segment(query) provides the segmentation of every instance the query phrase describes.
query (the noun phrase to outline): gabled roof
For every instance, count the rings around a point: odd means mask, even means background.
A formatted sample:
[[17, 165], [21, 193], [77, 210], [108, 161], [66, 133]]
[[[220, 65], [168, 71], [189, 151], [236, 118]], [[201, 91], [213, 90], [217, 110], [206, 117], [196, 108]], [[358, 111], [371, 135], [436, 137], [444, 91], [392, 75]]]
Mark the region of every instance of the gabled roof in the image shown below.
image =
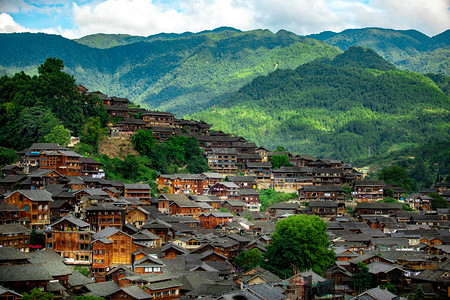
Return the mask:
[[180, 200], [189, 200], [189, 198], [184, 194], [162, 194], [157, 198], [159, 199], [163, 199], [171, 201]]
[[45, 190], [18, 190], [7, 194], [5, 197], [8, 197], [17, 192], [21, 194], [32, 201], [42, 201], [44, 202], [49, 201], [53, 201], [51, 193]]
[[131, 296], [132, 299], [151, 299], [153, 298], [150, 294], [146, 293], [143, 289], [137, 286], [131, 286], [129, 287], [123, 287], [122, 290], [124, 292], [130, 296]]
[[6, 224], [0, 225], [0, 235], [3, 234], [3, 235], [8, 234], [30, 234], [31, 230], [20, 224], [14, 223], [10, 223], [12, 224]]
[[52, 227], [62, 222], [67, 220], [69, 222], [80, 228], [85, 228], [90, 226], [90, 224], [86, 222], [71, 215], [66, 215], [54, 223], [50, 225]]
[[241, 202], [243, 201], [237, 200], [226, 200], [224, 203], [224, 204], [227, 203], [231, 206], [234, 207], [245, 207], [245, 203]]
[[43, 265], [31, 264], [21, 264], [23, 265], [2, 266], [0, 274], [0, 282], [21, 282], [44, 281], [48, 281], [53, 280], [53, 278], [44, 267]]
[[147, 190], [150, 190], [151, 188], [149, 184], [130, 184], [124, 183], [124, 189], [128, 190], [129, 189]]
[[131, 238], [133, 237], [124, 232], [116, 228], [112, 227], [106, 227], [106, 228], [98, 232], [93, 235], [93, 240], [97, 240], [110, 237], [111, 236], [119, 232]]
[[187, 254], [190, 252], [186, 250], [185, 249], [178, 246], [172, 243], [168, 243], [162, 247], [161, 248], [160, 252], [162, 253], [170, 249], [173, 249], [183, 254]]
[[150, 256], [152, 255], [147, 255], [138, 260], [134, 262], [134, 266], [142, 267], [146, 267], [155, 266], [160, 267], [164, 266], [164, 264], [160, 259]]
[[84, 286], [90, 291], [90, 292], [98, 297], [106, 297], [111, 295], [115, 293], [120, 290], [120, 287], [113, 281], [105, 281], [107, 282], [91, 283]]
[[390, 300], [398, 297], [394, 294], [390, 292], [386, 289], [384, 290], [379, 287], [375, 288], [371, 289], [364, 292], [351, 299], [352, 300], [366, 300], [370, 299], [377, 300]]
[[288, 297], [287, 296], [281, 293], [279, 289], [270, 285], [265, 283], [260, 283], [262, 284], [256, 284], [248, 286], [244, 291], [248, 290], [249, 291], [253, 294], [257, 295], [259, 298], [264, 299], [269, 299], [273, 300], [280, 299], [285, 299]]

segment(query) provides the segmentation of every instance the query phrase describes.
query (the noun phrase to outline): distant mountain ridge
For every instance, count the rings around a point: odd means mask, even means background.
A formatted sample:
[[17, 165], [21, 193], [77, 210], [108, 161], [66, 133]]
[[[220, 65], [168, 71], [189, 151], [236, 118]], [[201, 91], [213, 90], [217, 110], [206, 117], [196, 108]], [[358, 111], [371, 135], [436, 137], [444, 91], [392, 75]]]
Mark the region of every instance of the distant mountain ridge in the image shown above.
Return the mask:
[[319, 57], [330, 58], [341, 52], [336, 48], [319, 41], [299, 36], [286, 31], [280, 31], [275, 34], [267, 30], [258, 30], [243, 32], [226, 28], [194, 34], [180, 35], [162, 35], [148, 37], [149, 41], [141, 41], [105, 49], [92, 48], [59, 36], [42, 34], [0, 34], [0, 69], [4, 69], [11, 75], [19, 71], [33, 72], [48, 57], [62, 58], [67, 72], [74, 75], [79, 83], [92, 90], [99, 90], [110, 95], [124, 97], [153, 109], [170, 111], [182, 115], [202, 110], [217, 104], [228, 95], [234, 92], [257, 76], [267, 74], [277, 68], [294, 68]]
[[36, 68], [48, 57], [57, 57], [64, 61], [67, 72], [75, 76], [76, 80], [92, 91], [99, 90], [110, 95], [128, 98], [151, 109], [171, 111], [180, 116], [204, 110], [219, 104], [255, 78], [280, 69], [294, 69], [317, 58], [330, 59], [354, 45], [361, 45], [374, 50], [397, 67], [423, 73], [431, 72], [450, 76], [450, 31], [446, 31], [431, 38], [417, 31], [403, 31], [374, 28], [347, 30], [340, 33], [324, 32], [320, 34], [303, 37], [284, 30], [274, 33], [264, 30], [241, 31], [227, 26], [197, 33], [186, 32], [181, 34], [165, 33], [143, 37], [124, 35], [110, 35], [100, 34], [88, 36], [75, 40], [70, 40], [55, 35], [23, 33], [19, 34], [0, 34], [0, 74], [12, 75], [22, 70], [30, 74], [36, 74]]
[[308, 37], [323, 41], [344, 51], [353, 46], [364, 46], [372, 49], [380, 55], [398, 67], [404, 69], [421, 73], [428, 73], [432, 72], [450, 76], [450, 29], [432, 37], [430, 37], [416, 30], [398, 30], [378, 28], [363, 28], [361, 29], [349, 29], [338, 33], [327, 31], [318, 34], [308, 35]]

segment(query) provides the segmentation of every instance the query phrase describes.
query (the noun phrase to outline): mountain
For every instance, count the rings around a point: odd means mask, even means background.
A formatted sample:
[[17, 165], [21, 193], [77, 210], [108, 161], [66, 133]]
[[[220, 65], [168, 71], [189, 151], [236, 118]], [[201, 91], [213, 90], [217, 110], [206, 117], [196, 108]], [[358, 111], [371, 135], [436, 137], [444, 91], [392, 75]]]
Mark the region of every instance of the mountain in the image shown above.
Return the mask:
[[265, 75], [277, 68], [291, 69], [320, 57], [330, 58], [340, 53], [338, 49], [319, 41], [299, 36], [286, 31], [280, 31], [275, 34], [267, 30], [258, 30], [243, 32], [228, 28], [220, 28], [215, 30], [192, 34], [162, 34], [141, 39], [128, 36], [107, 36], [101, 35], [88, 38], [84, 41], [108, 40], [99, 44], [130, 43], [125, 45], [102, 49], [93, 48], [56, 35], [22, 33], [12, 34], [0, 34], [0, 70], [5, 68], [10, 76], [22, 70], [34, 75], [38, 65], [43, 63], [47, 57], [57, 57], [64, 61], [66, 72], [75, 76], [78, 82], [92, 91], [99, 90], [110, 95], [128, 98], [132, 101], [153, 109], [170, 111], [180, 115], [190, 113], [211, 107], [217, 104], [226, 96], [236, 91], [243, 85], [260, 75]]
[[403, 69], [421, 73], [438, 73], [450, 76], [450, 36], [450, 29], [433, 37], [429, 37], [418, 31], [414, 30], [397, 30], [377, 28], [363, 28], [361, 29], [350, 29], [337, 33], [329, 31], [306, 36], [308, 37], [323, 41], [329, 44], [337, 47], [344, 51], [353, 46], [362, 46], [371, 48], [387, 60], [399, 67]]
[[126, 45], [138, 42], [151, 42], [159, 40], [171, 40], [175, 39], [194, 35], [198, 35], [208, 33], [218, 33], [224, 31], [228, 31], [241, 32], [240, 30], [229, 27], [220, 27], [213, 30], [207, 31], [203, 31], [198, 33], [186, 32], [180, 34], [172, 33], [162, 33], [146, 37], [138, 36], [133, 36], [126, 34], [101, 34], [103, 33], [89, 35], [78, 39], [73, 40], [79, 43], [93, 48], [105, 49], [114, 47], [119, 46]]
[[361, 47], [350, 47], [347, 51], [331, 60], [323, 60], [307, 63], [294, 70], [278, 70], [266, 76], [260, 76], [214, 108], [194, 114], [193, 118], [203, 120], [214, 125], [213, 129], [219, 130], [240, 135], [270, 149], [275, 149], [277, 145], [282, 145], [292, 152], [309, 154], [314, 156], [341, 159], [350, 162], [402, 149], [411, 148], [431, 142], [450, 140], [450, 99], [439, 86], [448, 86], [448, 77], [440, 76], [432, 77], [439, 83], [437, 84], [429, 77], [411, 72], [397, 69], [372, 50]]

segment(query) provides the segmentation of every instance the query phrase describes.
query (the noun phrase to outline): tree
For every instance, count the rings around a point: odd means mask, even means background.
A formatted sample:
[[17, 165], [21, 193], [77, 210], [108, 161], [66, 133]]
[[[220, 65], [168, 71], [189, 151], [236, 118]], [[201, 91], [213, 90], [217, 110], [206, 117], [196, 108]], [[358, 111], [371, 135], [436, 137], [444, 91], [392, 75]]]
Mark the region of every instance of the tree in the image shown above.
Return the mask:
[[358, 291], [358, 292], [362, 292], [366, 290], [371, 287], [371, 276], [369, 272], [369, 268], [362, 262], [358, 262], [358, 272], [354, 274], [353, 275], [353, 281], [352, 281], [354, 289]]
[[273, 167], [273, 168], [277, 169], [283, 166], [292, 166], [292, 165], [289, 161], [289, 160], [288, 156], [284, 155], [273, 155], [271, 159], [271, 163]]
[[382, 168], [378, 173], [378, 179], [397, 186], [401, 187], [410, 192], [412, 191], [413, 183], [413, 181], [409, 178], [407, 169], [400, 166], [395, 165], [391, 165], [393, 166]]
[[421, 285], [418, 285], [415, 291], [414, 296], [414, 300], [424, 300], [425, 298], [425, 294], [423, 289]]
[[391, 281], [387, 281], [386, 284], [381, 285], [380, 288], [382, 289], [386, 289], [390, 292], [396, 295], [398, 294], [398, 292], [396, 288], [389, 282]]
[[50, 293], [42, 291], [41, 291], [36, 287], [29, 293], [24, 293], [21, 299], [24, 300], [52, 300], [54, 297], [54, 295]]
[[34, 229], [33, 228], [30, 234], [30, 244], [35, 246], [38, 245], [44, 247], [45, 247], [45, 237], [44, 233], [40, 232], [38, 232]]
[[335, 261], [336, 256], [333, 251], [328, 249], [329, 243], [326, 231], [327, 227], [326, 223], [317, 216], [301, 215], [293, 215], [278, 222], [274, 233], [272, 236], [272, 243], [267, 246], [267, 251], [264, 256], [267, 261], [264, 265], [265, 268], [283, 278], [287, 278], [293, 276], [293, 269], [302, 270], [312, 269], [315, 273], [320, 273]]
[[14, 150], [1, 147], [0, 148], [0, 167], [11, 164], [17, 161], [17, 155], [15, 151]]
[[246, 251], [241, 252], [236, 258], [233, 263], [236, 267], [242, 268], [245, 272], [246, 271], [250, 270], [260, 265], [264, 260], [264, 258], [261, 252], [261, 251], [256, 248], [253, 248], [253, 249]]
[[447, 208], [448, 206], [448, 201], [440, 195], [437, 193], [430, 193], [429, 196], [434, 199], [431, 200], [432, 211], [433, 210], [435, 210], [439, 208]]
[[65, 147], [70, 143], [71, 134], [70, 133], [67, 129], [65, 129], [63, 125], [57, 125], [46, 135], [44, 137], [44, 141], [47, 143], [57, 143], [62, 146]]

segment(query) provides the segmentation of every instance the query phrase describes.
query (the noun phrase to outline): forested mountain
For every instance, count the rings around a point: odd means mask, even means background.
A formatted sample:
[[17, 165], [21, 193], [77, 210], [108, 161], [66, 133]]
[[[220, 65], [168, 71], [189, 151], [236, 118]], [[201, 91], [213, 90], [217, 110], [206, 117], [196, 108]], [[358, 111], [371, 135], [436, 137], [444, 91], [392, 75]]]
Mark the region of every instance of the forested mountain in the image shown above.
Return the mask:
[[214, 124], [214, 128], [244, 136], [260, 145], [273, 149], [278, 145], [282, 145], [292, 152], [309, 154], [315, 156], [342, 159], [350, 162], [403, 149], [416, 147], [433, 142], [448, 142], [450, 135], [450, 100], [440, 87], [448, 89], [448, 77], [442, 76], [429, 77], [412, 72], [399, 70], [370, 49], [358, 47], [350, 47], [347, 51], [331, 60], [314, 61], [303, 65], [294, 70], [278, 70], [266, 76], [258, 77], [218, 106], [203, 112], [197, 113], [193, 117]]
[[275, 34], [267, 30], [240, 32], [233, 29], [223, 28], [218, 30], [195, 34], [177, 35], [163, 34], [149, 37], [142, 41], [106, 49], [94, 48], [54, 35], [22, 33], [18, 34], [0, 34], [0, 70], [5, 69], [10, 76], [22, 70], [32, 73], [47, 57], [57, 57], [64, 61], [66, 72], [75, 76], [77, 81], [91, 90], [98, 90], [111, 95], [126, 97], [133, 101], [154, 109], [170, 111], [180, 115], [205, 109], [219, 103], [224, 97], [238, 90], [243, 84], [248, 83], [257, 76], [267, 74], [277, 68], [295, 68], [318, 57], [330, 58], [339, 53], [338, 49], [319, 41], [299, 36], [286, 31], [281, 31]]
[[438, 73], [450, 76], [450, 29], [433, 37], [429, 37], [418, 31], [414, 30], [397, 30], [377, 28], [364, 28], [362, 29], [353, 29], [345, 30], [339, 33], [328, 31], [317, 34], [309, 35], [308, 37], [320, 40], [337, 47], [344, 51], [353, 46], [364, 46], [372, 49], [390, 62], [403, 69], [421, 73]]
[[361, 45], [372, 49], [398, 67], [422, 73], [430, 72], [449, 75], [450, 31], [431, 37], [413, 30], [403, 31], [374, 28], [347, 30], [340, 33], [326, 32], [320, 34], [303, 37], [282, 30], [275, 34], [267, 30], [258, 30], [243, 32], [233, 28], [224, 27], [213, 30], [196, 33], [187, 32], [179, 34], [163, 33], [146, 37], [114, 34], [96, 34], [73, 40], [54, 35], [22, 33], [18, 34], [0, 34], [0, 74], [12, 75], [23, 70], [29, 74], [35, 75], [37, 66], [50, 56], [64, 60], [65, 70], [92, 91], [99, 90], [107, 94], [127, 98], [148, 108], [174, 112], [180, 116], [203, 110], [218, 104], [257, 76], [266, 75], [276, 69], [292, 69], [318, 58], [331, 58], [354, 45]]

